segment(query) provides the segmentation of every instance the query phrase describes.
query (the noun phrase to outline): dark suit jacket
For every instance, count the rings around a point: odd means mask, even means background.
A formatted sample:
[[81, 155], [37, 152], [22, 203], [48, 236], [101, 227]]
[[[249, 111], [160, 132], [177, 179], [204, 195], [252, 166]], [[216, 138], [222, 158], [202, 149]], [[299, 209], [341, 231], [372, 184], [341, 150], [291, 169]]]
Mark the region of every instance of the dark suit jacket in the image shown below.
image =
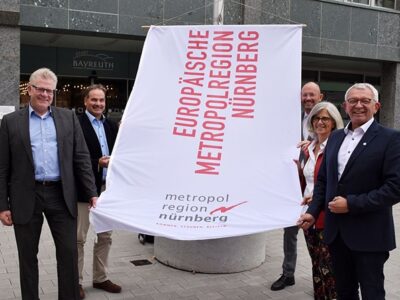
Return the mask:
[[308, 138], [309, 137], [304, 137], [303, 126], [303, 122], [305, 113], [303, 110], [301, 113], [301, 124], [300, 122], [301, 126], [301, 140], [304, 140]]
[[[347, 247], [355, 251], [388, 251], [396, 248], [392, 210], [392, 206], [400, 201], [400, 132], [383, 127], [374, 121], [366, 132], [353, 152], [347, 164], [339, 181], [338, 180], [338, 152], [345, 137], [344, 129], [334, 131], [330, 136], [324, 153], [324, 157], [313, 195], [313, 200], [308, 210], [315, 218], [325, 206], [326, 210], [324, 236], [326, 243], [331, 244], [339, 232]], [[330, 212], [326, 205], [336, 196], [342, 196], [347, 198], [349, 212], [345, 214], [335, 214]]]
[[[90, 154], [93, 172], [95, 177], [95, 181], [97, 189], [98, 195], [101, 192], [103, 168], [99, 168], [98, 164], [99, 158], [103, 156], [102, 153], [100, 144], [95, 131], [89, 119], [85, 113], [78, 117], [80, 123], [82, 128], [88, 149]], [[116, 138], [118, 131], [118, 124], [107, 119], [103, 123], [107, 141], [108, 146], [110, 154], [111, 154]], [[82, 202], [87, 202], [87, 199], [78, 199]]]
[[[17, 224], [26, 224], [31, 218], [33, 213], [35, 201], [35, 188], [34, 165], [30, 141], [29, 124], [29, 109], [25, 108], [3, 117], [0, 129], [0, 211], [11, 210], [13, 222]], [[77, 181], [83, 188], [84, 198], [88, 199], [97, 195], [90, 163], [90, 159], [81, 128], [75, 115], [72, 111], [63, 108], [51, 107], [56, 129], [60, 171], [64, 200], [71, 215], [75, 217], [77, 213]]]

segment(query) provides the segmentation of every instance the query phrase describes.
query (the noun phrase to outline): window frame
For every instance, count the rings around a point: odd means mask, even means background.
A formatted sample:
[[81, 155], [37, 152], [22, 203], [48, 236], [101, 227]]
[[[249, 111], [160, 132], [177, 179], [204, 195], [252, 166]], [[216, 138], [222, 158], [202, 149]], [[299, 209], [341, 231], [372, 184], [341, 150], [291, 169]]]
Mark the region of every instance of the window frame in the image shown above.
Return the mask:
[[[369, 4], [365, 3], [354, 2], [354, 0], [334, 0], [338, 2], [346, 3], [363, 6], [366, 7], [371, 7], [376, 8], [393, 10], [398, 11], [400, 10], [400, 0], [394, 0], [393, 5], [393, 7], [389, 7], [378, 5], [377, 6], [377, 2], [380, 0], [367, 0]], [[384, 1], [386, 0], [381, 0]]]

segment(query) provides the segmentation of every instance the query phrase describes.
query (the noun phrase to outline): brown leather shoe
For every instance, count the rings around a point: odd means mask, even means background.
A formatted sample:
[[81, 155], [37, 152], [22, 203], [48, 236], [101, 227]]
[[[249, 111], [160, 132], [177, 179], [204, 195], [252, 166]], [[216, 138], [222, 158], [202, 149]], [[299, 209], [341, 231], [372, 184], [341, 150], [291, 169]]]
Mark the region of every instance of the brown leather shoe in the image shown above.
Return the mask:
[[85, 293], [83, 289], [82, 285], [79, 284], [79, 295], [80, 299], [84, 299], [85, 297]]
[[106, 280], [106, 281], [99, 283], [97, 283], [93, 282], [93, 288], [100, 289], [101, 289], [108, 292], [113, 293], [120, 293], [121, 291], [121, 286], [118, 285], [113, 283], [109, 280]]

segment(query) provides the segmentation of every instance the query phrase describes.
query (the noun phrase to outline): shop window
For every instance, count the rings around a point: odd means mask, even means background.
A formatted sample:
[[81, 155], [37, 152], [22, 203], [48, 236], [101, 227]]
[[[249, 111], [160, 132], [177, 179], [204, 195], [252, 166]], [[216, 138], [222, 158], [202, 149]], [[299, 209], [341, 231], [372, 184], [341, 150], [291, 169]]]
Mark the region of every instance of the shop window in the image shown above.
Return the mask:
[[[73, 78], [61, 77], [59, 80], [56, 102], [56, 106], [70, 108], [75, 111], [78, 115], [83, 113], [85, 109], [82, 94], [83, 90], [90, 85], [93, 80], [90, 78]], [[119, 121], [121, 117], [126, 104], [127, 98], [126, 94], [127, 86], [127, 80], [122, 80], [96, 79], [95, 83], [101, 83], [107, 89], [106, 98], [106, 105], [107, 103], [105, 114], [106, 116]]]
[[336, 106], [336, 107], [339, 111], [345, 123], [348, 121], [348, 117], [345, 112], [342, 105], [344, 101], [345, 91], [346, 91], [348, 87], [338, 90], [334, 88], [328, 84], [324, 83], [326, 84], [321, 84], [322, 91], [324, 95], [324, 100], [330, 102]]
[[369, 5], [370, 4], [370, 0], [348, 0], [348, 2], [358, 3], [363, 4]]
[[134, 80], [129, 80], [128, 85], [128, 97], [129, 97], [133, 89], [134, 84]]
[[21, 75], [20, 80], [19, 88], [20, 92], [20, 108], [22, 108], [28, 105], [30, 100], [27, 89], [29, 81], [29, 76], [27, 75]]
[[363, 82], [363, 75], [361, 74], [338, 73], [336, 73], [338, 72], [321, 72], [320, 75], [320, 80], [323, 81], [334, 82], [338, 82], [352, 84], [359, 82]]
[[82, 91], [90, 84], [90, 80], [86, 78], [76, 78], [60, 77], [58, 80], [58, 86], [56, 94], [55, 103], [56, 106], [59, 107], [69, 108], [75, 110], [78, 114], [83, 112], [83, 106]]
[[392, 9], [400, 10], [400, 0], [336, 0], [342, 2], [347, 2], [360, 4], [372, 6], [381, 7]]
[[395, 2], [397, 1], [393, 0], [375, 0], [375, 6], [383, 7], [388, 8], [395, 9]]
[[[90, 78], [81, 78], [59, 77], [56, 91], [53, 103], [54, 106], [68, 108], [73, 110], [78, 114], [84, 113], [84, 102], [82, 96], [82, 91], [94, 81]], [[119, 121], [125, 108], [128, 97], [128, 80], [95, 79], [97, 80], [93, 83], [102, 83], [107, 89], [106, 99], [107, 105], [105, 113], [107, 117]], [[27, 92], [27, 88], [29, 80], [29, 75], [21, 75], [20, 84], [20, 108], [29, 104], [29, 96]]]
[[106, 116], [111, 119], [117, 122], [121, 119], [129, 96], [128, 91], [128, 82], [129, 81], [125, 80], [98, 79], [96, 83], [100, 83], [104, 85], [107, 90], [106, 101], [107, 103]]
[[373, 86], [379, 90], [379, 88], [381, 84], [380, 80], [382, 79], [380, 77], [370, 76], [366, 76], [365, 78], [365, 82], [368, 83], [372, 84]]
[[318, 71], [312, 70], [302, 70], [302, 85], [303, 85], [308, 82], [312, 81], [313, 82], [317, 82], [318, 80]]

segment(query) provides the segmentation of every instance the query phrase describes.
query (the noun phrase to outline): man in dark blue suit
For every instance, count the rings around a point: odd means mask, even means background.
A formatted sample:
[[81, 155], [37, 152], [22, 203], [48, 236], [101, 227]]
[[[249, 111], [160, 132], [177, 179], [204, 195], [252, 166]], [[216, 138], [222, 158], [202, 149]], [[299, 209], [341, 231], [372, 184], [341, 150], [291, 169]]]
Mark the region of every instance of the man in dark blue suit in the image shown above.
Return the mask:
[[400, 201], [400, 132], [384, 127], [376, 122], [373, 117], [380, 107], [377, 90], [371, 84], [355, 84], [346, 91], [344, 107], [351, 121], [343, 130], [338, 130], [332, 133], [325, 149], [324, 157], [314, 190], [313, 199], [306, 213], [299, 218], [299, 226], [304, 229], [308, 229], [314, 222], [320, 211], [324, 209], [326, 213], [325, 222], [324, 238], [329, 247], [331, 253], [336, 280], [338, 299], [344, 299], [348, 300], [359, 299], [358, 289], [361, 288], [362, 300], [376, 300], [385, 299], [384, 280], [384, 264], [389, 256], [389, 251], [396, 247], [392, 210], [392, 206]]

